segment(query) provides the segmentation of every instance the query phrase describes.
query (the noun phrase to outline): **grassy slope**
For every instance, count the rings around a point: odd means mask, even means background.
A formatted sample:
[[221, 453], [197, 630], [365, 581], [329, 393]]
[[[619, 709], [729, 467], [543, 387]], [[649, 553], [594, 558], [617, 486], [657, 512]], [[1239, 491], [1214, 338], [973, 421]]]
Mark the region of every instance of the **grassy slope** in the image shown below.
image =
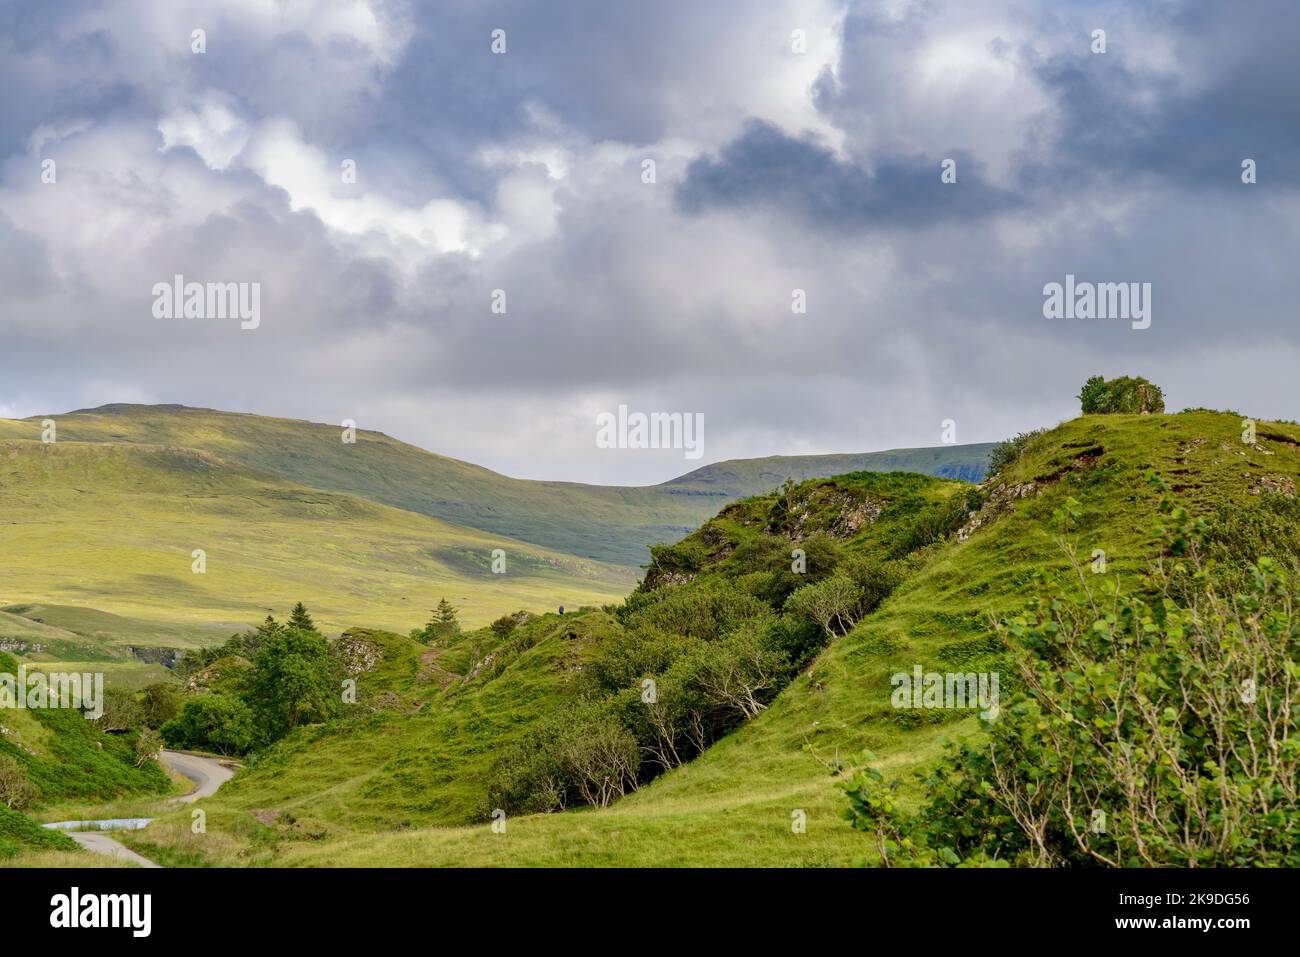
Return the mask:
[[[1004, 478], [1015, 483], [1034, 482], [1034, 491], [963, 543], [950, 543], [851, 634], [834, 642], [760, 717], [726, 738], [693, 763], [669, 773], [610, 809], [528, 817], [510, 821], [506, 834], [495, 834], [485, 825], [393, 830], [392, 818], [368, 826], [348, 819], [350, 799], [343, 796], [334, 810], [317, 802], [319, 840], [303, 840], [290, 832], [260, 835], [263, 861], [299, 865], [392, 864], [840, 865], [863, 859], [868, 848], [839, 817], [844, 803], [825, 767], [804, 746], [810, 743], [821, 759], [849, 756], [869, 746], [893, 775], [923, 769], [939, 752], [941, 739], [977, 734], [973, 717], [922, 723], [889, 707], [889, 674], [920, 664], [930, 670], [980, 670], [998, 667], [998, 649], [987, 641], [986, 616], [1014, 610], [1039, 588], [1034, 575], [1063, 573], [1067, 565], [1055, 541], [1052, 513], [1069, 495], [1083, 504], [1083, 517], [1072, 537], [1084, 555], [1105, 548], [1110, 566], [1099, 582], [1134, 580], [1154, 552], [1155, 495], [1141, 478], [1148, 467], [1161, 473], [1195, 512], [1210, 514], [1221, 502], [1247, 499], [1268, 475], [1300, 480], [1300, 427], [1262, 422], [1258, 447], [1242, 446], [1240, 418], [1230, 414], [1194, 413], [1177, 415], [1084, 417], [1062, 425], [1032, 446]], [[196, 860], [222, 859], [249, 840], [246, 800], [300, 801], [314, 782], [294, 783], [295, 767], [285, 767], [277, 788], [253, 779], [222, 796], [215, 809], [224, 826], [245, 836], [221, 846], [189, 847]], [[807, 812], [807, 833], [791, 833], [791, 811]], [[448, 754], [435, 739], [425, 749], [431, 761]], [[166, 830], [149, 836], [166, 844]], [[365, 800], [384, 799], [380, 787]], [[914, 783], [904, 796], [920, 796]]]
[[[55, 416], [59, 440], [134, 443], [199, 449], [306, 486], [356, 494], [371, 500], [584, 557], [636, 566], [647, 561], [646, 544], [678, 539], [704, 522], [729, 500], [769, 491], [790, 476], [801, 479], [858, 470], [905, 470], [969, 478], [982, 473], [988, 446], [961, 446], [840, 456], [777, 457], [719, 463], [660, 486], [629, 488], [512, 479], [480, 467], [423, 451], [377, 432], [358, 431], [355, 445], [343, 444], [339, 427], [300, 421], [169, 406], [120, 405]], [[40, 438], [42, 416], [20, 421], [0, 419], [0, 441]]]
[[[0, 635], [24, 631], [13, 627], [15, 614], [27, 619], [32, 638], [43, 623], [73, 636], [52, 647], [50, 657], [78, 658], [77, 638], [92, 646], [193, 644], [224, 637], [273, 611], [281, 616], [296, 599], [306, 601], [322, 626], [335, 631], [361, 621], [402, 631], [423, 623], [441, 595], [453, 600], [469, 622], [482, 623], [506, 609], [601, 602], [624, 594], [634, 578], [629, 569], [588, 561], [338, 493], [306, 488], [281, 478], [254, 472], [209, 453], [174, 447], [77, 443], [62, 436], [57, 444], [13, 440], [0, 447], [0, 606], [9, 612], [0, 622]], [[499, 547], [507, 552], [507, 574], [491, 574], [491, 551]], [[206, 574], [191, 573], [192, 550], [206, 550]]]
[[[77, 710], [41, 710], [7, 709], [0, 711], [0, 755], [17, 762], [35, 789], [35, 808], [46, 808], [69, 803], [98, 804], [112, 799], [163, 795], [172, 788], [165, 772], [154, 762], [135, 767], [134, 736], [105, 734]], [[59, 852], [68, 865], [79, 865], [81, 855], [76, 845], [64, 836], [43, 829], [28, 817], [0, 804], [0, 861], [34, 851]], [[18, 659], [0, 651], [0, 672], [15, 674], [19, 666]], [[56, 815], [49, 819], [64, 819]]]
[[[520, 627], [505, 643], [488, 631], [462, 635], [445, 648], [429, 649], [398, 636], [374, 632], [363, 633], [384, 650], [382, 667], [361, 679], [361, 705], [386, 693], [396, 697], [389, 707], [339, 725], [306, 730], [259, 760], [213, 804], [216, 817], [263, 848], [280, 839], [291, 845], [298, 834], [338, 840], [359, 832], [437, 825], [451, 826], [485, 818], [485, 780], [492, 762], [540, 718], [580, 692], [582, 669], [601, 641], [610, 640], [621, 628], [608, 614], [595, 610], [575, 615], [544, 615]], [[848, 540], [852, 547], [869, 549], [893, 540], [920, 508], [942, 503], [968, 486], [914, 475], [865, 473], [809, 485], [809, 499], [843, 501], [839, 489], [859, 490], [887, 509]], [[776, 496], [764, 496], [731, 506], [697, 534], [712, 541], [734, 543], [759, 535]], [[202, 860], [202, 849], [213, 845], [188, 835], [180, 818], [131, 837], [144, 853], [181, 864]], [[295, 825], [265, 830], [249, 823], [248, 813], [269, 808], [295, 818]], [[490, 655], [492, 664], [470, 679], [462, 679]], [[250, 859], [271, 862], [279, 858], [264, 849]], [[722, 559], [716, 569], [728, 567], [729, 559]]]

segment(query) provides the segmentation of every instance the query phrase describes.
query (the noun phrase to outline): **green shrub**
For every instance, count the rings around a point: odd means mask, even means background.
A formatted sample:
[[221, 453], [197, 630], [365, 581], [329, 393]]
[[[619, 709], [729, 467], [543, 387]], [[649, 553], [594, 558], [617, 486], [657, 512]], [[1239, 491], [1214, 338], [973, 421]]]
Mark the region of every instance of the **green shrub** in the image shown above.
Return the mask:
[[502, 616], [491, 623], [491, 630], [500, 638], [504, 640], [514, 631], [518, 624], [517, 619], [512, 615], [508, 614]]
[[1003, 862], [1040, 866], [1300, 866], [1300, 688], [1295, 661], [1300, 654], [1300, 569], [1262, 558], [1238, 575], [1233, 568], [1202, 562], [1195, 523], [1166, 500], [1160, 507], [1173, 523], [1165, 539], [1183, 541], [1184, 559], [1155, 565], [1143, 595], [1112, 595], [1095, 599], [1087, 590], [1035, 601], [997, 627], [1018, 672], [1018, 687], [985, 727], [987, 742], [952, 748], [927, 781], [929, 802], [917, 815], [901, 812], [878, 771], [858, 773], [847, 786], [853, 826], [871, 834], [884, 863], [925, 866]]
[[936, 542], [940, 542], [955, 534], [969, 519], [970, 514], [980, 508], [980, 492], [972, 486], [963, 493], [956, 494], [939, 504], [928, 507], [917, 509], [909, 520], [903, 524], [888, 552], [890, 558], [901, 559]]
[[207, 750], [229, 755], [243, 754], [251, 750], [258, 738], [253, 710], [241, 699], [231, 695], [213, 693], [192, 697], [186, 700], [178, 716], [165, 724], [161, 730], [163, 738], [171, 748]]
[[617, 718], [609, 702], [584, 702], [542, 721], [529, 730], [522, 742], [502, 756], [493, 766], [487, 791], [488, 813], [498, 807], [512, 813], [532, 813], [559, 810], [579, 802], [602, 808], [636, 787], [636, 774], [640, 761], [636, 741]]
[[43, 850], [76, 851], [80, 848], [72, 839], [57, 830], [47, 829], [24, 815], [7, 807], [0, 807], [0, 858], [10, 858], [28, 850]]
[[0, 755], [0, 804], [7, 808], [20, 811], [25, 809], [35, 800], [37, 793], [35, 786], [29, 779], [25, 770], [18, 760], [8, 755]]
[[995, 476], [1020, 458], [1026, 448], [1036, 437], [1045, 434], [1046, 429], [1039, 429], [1021, 433], [1011, 438], [1003, 441], [994, 446], [990, 453], [987, 474], [991, 477]]
[[1163, 393], [1159, 387], [1140, 377], [1118, 377], [1108, 381], [1099, 376], [1093, 376], [1088, 379], [1078, 396], [1083, 414], [1099, 414], [1122, 413], [1130, 414], [1149, 413], [1163, 413], [1165, 409]]
[[174, 685], [165, 683], [155, 683], [145, 687], [140, 698], [144, 724], [148, 727], [157, 729], [177, 715], [181, 705], [181, 693], [179, 688]]

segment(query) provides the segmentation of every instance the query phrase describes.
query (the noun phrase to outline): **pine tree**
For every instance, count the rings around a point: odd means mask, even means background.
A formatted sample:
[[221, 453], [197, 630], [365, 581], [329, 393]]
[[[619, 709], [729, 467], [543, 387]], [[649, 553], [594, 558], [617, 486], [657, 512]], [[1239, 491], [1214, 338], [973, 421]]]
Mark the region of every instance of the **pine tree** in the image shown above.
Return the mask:
[[442, 629], [453, 633], [459, 630], [458, 613], [454, 606], [444, 597], [439, 602], [435, 615], [435, 622]]
[[418, 633], [421, 640], [426, 643], [447, 638], [460, 632], [457, 609], [444, 597], [440, 601], [422, 632]]
[[290, 627], [305, 631], [315, 632], [317, 630], [313, 620], [304, 604], [300, 600], [292, 610], [288, 625]]

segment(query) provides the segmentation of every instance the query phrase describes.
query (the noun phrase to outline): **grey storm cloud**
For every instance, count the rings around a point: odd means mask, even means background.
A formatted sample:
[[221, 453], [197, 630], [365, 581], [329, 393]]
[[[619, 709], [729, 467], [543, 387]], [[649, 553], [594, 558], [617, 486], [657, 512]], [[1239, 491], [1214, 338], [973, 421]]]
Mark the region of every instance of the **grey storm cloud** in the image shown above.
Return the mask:
[[[1296, 419], [1300, 231], [1297, 8], [1285, 3], [1079, 3], [928, 0], [633, 4], [362, 0], [15, 3], [0, 6], [0, 406], [0, 415], [33, 415], [117, 401], [171, 402], [360, 424], [516, 475], [593, 481], [652, 482], [686, 470], [679, 458], [610, 454], [594, 446], [594, 415], [618, 406], [706, 414], [705, 458], [937, 444], [942, 419], [957, 419], [959, 442], [995, 439], [1068, 416], [1087, 374], [1144, 373], [1164, 385], [1172, 405], [1221, 405]], [[1044, 320], [1041, 287], [1069, 274], [1100, 281], [1150, 281], [1155, 291], [1152, 328]], [[149, 290], [178, 273], [194, 280], [261, 282], [261, 327], [154, 318]], [[1240, 161], [1258, 161], [1259, 184], [1240, 183]], [[1108, 53], [1090, 53], [1089, 33], [1106, 28]], [[939, 163], [956, 159], [958, 183], [942, 184]], [[504, 28], [509, 52], [493, 55], [488, 39]], [[190, 52], [191, 30], [202, 27], [208, 52]], [[43, 162], [57, 162], [57, 183], [41, 182]], [[508, 298], [504, 316], [489, 310], [496, 289]], [[792, 31], [802, 30], [808, 52], [792, 52]], [[793, 291], [806, 296], [807, 313], [791, 312]]]
[[941, 159], [951, 159], [959, 173], [963, 189], [947, 189], [940, 177], [941, 160], [922, 157], [886, 158], [877, 162], [873, 172], [836, 158], [832, 151], [810, 140], [788, 136], [772, 124], [754, 120], [740, 137], [728, 144], [717, 158], [701, 158], [690, 164], [676, 196], [684, 211], [695, 214], [716, 207], [741, 207], [772, 204], [798, 214], [815, 226], [846, 229], [897, 226], [924, 226], [952, 219], [984, 216], [1016, 205], [1017, 197], [982, 180], [977, 162], [962, 150], [954, 150]]

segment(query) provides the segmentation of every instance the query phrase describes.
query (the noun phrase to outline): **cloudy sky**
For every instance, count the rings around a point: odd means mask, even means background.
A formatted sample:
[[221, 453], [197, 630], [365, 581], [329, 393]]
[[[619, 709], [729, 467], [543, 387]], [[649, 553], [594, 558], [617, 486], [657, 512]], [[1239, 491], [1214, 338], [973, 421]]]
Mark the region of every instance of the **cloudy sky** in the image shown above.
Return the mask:
[[[336, 0], [0, 0], [0, 416], [27, 416], [115, 402], [171, 402], [340, 423], [343, 419], [520, 477], [650, 483], [726, 457], [939, 445], [942, 420], [955, 419], [958, 442], [993, 440], [1073, 415], [1086, 376], [1140, 373], [1163, 385], [1171, 408], [1214, 405], [1264, 417], [1300, 418], [1300, 96], [1300, 7], [1291, 2], [991, 2], [987, 0], [547, 2]], [[618, 407], [705, 414], [705, 454], [597, 449], [595, 417]], [[1043, 318], [1043, 286], [1069, 274], [1083, 281], [1152, 283], [1152, 324]], [[155, 317], [153, 287], [179, 273], [188, 281], [261, 283], [261, 326], [242, 330], [237, 320]], [[1257, 183], [1242, 183], [1242, 160], [1255, 160]], [[956, 183], [941, 182], [943, 161], [955, 161]], [[493, 290], [505, 290], [505, 314], [492, 312]], [[806, 294], [806, 313], [792, 311], [793, 290]]]

